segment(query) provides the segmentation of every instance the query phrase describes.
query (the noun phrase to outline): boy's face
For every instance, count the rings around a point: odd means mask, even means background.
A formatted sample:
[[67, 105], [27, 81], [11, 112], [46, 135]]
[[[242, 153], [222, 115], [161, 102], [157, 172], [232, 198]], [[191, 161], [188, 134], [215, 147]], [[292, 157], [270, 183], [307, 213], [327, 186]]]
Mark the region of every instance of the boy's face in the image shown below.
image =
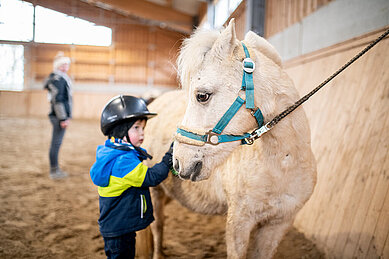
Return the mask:
[[[137, 120], [128, 131], [128, 135], [130, 139], [132, 145], [136, 147], [140, 147], [143, 142], [144, 138], [144, 129], [146, 125], [146, 120]], [[127, 142], [128, 142], [126, 137], [123, 139]]]

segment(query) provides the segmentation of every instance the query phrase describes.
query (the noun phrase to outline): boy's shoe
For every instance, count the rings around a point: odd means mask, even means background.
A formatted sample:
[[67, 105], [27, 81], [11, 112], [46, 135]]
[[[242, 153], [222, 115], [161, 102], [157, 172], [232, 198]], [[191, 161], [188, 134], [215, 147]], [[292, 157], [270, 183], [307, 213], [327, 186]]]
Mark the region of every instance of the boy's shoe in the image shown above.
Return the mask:
[[52, 168], [50, 171], [50, 178], [55, 180], [60, 179], [62, 179], [68, 177], [68, 174], [60, 169], [58, 168]]

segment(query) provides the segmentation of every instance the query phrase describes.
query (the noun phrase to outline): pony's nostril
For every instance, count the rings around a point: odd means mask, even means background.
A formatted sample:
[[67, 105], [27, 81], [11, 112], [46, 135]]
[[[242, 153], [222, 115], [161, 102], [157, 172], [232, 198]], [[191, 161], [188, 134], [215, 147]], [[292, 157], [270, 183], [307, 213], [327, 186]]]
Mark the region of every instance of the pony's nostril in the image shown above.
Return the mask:
[[192, 181], [196, 181], [196, 180], [200, 173], [202, 168], [202, 161], [197, 161], [199, 162], [196, 162], [193, 168], [192, 179]]
[[175, 171], [179, 172], [180, 167], [179, 169], [179, 163], [178, 159], [175, 159], [175, 162], [173, 167]]
[[179, 174], [179, 175], [182, 179], [186, 180], [190, 179], [190, 174]]
[[196, 163], [194, 167], [194, 173], [199, 173], [200, 169], [201, 171], [202, 166], [202, 162], [200, 161], [196, 162]]

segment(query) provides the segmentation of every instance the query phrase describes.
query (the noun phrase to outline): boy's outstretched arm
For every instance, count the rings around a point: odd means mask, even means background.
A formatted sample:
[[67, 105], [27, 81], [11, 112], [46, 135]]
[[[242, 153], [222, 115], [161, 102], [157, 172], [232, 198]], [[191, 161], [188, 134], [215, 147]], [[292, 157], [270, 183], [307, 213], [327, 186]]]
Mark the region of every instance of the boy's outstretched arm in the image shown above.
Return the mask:
[[172, 143], [169, 149], [165, 154], [162, 159], [161, 162], [156, 164], [152, 167], [148, 168], [145, 178], [143, 182], [142, 187], [156, 186], [157, 185], [167, 178], [169, 171], [172, 166], [172, 161], [173, 143]]

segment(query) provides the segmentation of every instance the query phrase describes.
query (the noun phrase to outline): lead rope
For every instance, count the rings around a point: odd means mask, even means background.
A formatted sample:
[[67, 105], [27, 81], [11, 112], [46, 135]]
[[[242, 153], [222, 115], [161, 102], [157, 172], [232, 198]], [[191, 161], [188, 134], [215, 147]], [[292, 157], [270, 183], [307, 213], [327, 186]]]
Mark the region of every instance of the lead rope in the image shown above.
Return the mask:
[[252, 136], [248, 138], [253, 141], [272, 128], [285, 117], [310, 98], [314, 94], [318, 91], [335, 77], [339, 74], [364, 54], [389, 34], [389, 29], [371, 43], [344, 65], [329, 77], [318, 86], [309, 93], [293, 104], [286, 109], [278, 115], [265, 125], [260, 128], [252, 133]]

